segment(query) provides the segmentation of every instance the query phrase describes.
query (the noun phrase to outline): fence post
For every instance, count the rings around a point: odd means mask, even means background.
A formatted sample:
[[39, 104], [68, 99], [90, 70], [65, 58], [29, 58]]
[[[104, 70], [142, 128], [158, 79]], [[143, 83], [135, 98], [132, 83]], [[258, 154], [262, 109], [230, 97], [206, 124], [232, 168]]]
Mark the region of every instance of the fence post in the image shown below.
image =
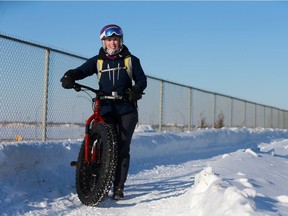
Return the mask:
[[283, 115], [282, 113], [283, 123], [283, 129], [288, 129], [287, 125], [286, 124], [286, 118], [287, 112], [286, 111], [282, 111]]
[[47, 137], [47, 133], [46, 135], [47, 129], [47, 113], [48, 95], [48, 91], [49, 73], [49, 66], [50, 54], [50, 50], [48, 49], [46, 49], [45, 55], [45, 59], [44, 76], [44, 81], [43, 103], [42, 123], [42, 141], [46, 141]]
[[192, 100], [192, 88], [189, 88], [189, 112], [188, 117], [189, 115], [188, 127], [188, 131], [191, 131], [191, 122], [193, 122], [192, 115], [192, 105], [193, 107]]
[[246, 100], [244, 100], [244, 108], [243, 121], [243, 127], [246, 127], [246, 111], [247, 107]]
[[280, 111], [281, 110], [277, 109], [278, 119], [278, 128], [280, 128]]
[[162, 131], [163, 115], [163, 93], [164, 95], [163, 86], [163, 80], [161, 80], [160, 83], [160, 105], [159, 110], [160, 108], [159, 113], [159, 131]]
[[288, 129], [287, 118], [287, 116], [288, 112], [286, 111], [283, 112], [283, 116], [284, 122], [283, 120], [284, 129]]
[[273, 128], [273, 110], [271, 106], [270, 108], [270, 112], [271, 118], [270, 122], [271, 120], [270, 124], [270, 128]]
[[266, 128], [266, 106], [264, 104], [264, 128]]
[[212, 116], [212, 128], [216, 127], [215, 126], [215, 122], [216, 110], [216, 95], [217, 94], [213, 93], [213, 101]]
[[232, 127], [233, 121], [233, 113], [234, 111], [233, 107], [234, 109], [233, 104], [233, 99], [231, 96], [230, 100], [231, 98], [231, 105], [230, 116], [230, 120], [229, 127]]
[[255, 114], [254, 112], [255, 118], [255, 123], [254, 124], [256, 129], [257, 127], [257, 104], [255, 102], [255, 112], [254, 110]]

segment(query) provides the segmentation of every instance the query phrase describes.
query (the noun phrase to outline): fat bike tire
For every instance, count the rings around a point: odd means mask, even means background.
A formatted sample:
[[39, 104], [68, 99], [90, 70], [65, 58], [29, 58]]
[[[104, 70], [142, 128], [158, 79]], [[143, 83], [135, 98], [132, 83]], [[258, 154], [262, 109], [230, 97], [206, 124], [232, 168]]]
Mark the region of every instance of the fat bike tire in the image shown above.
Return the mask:
[[97, 162], [89, 161], [89, 165], [85, 160], [85, 138], [79, 152], [76, 171], [76, 191], [80, 200], [84, 205], [91, 206], [97, 206], [101, 201], [107, 197], [113, 181], [115, 173], [117, 160], [117, 141], [116, 134], [108, 124], [103, 123], [99, 123], [91, 129], [90, 140], [89, 158], [92, 157], [91, 153], [93, 144], [97, 151], [97, 157], [100, 158]]

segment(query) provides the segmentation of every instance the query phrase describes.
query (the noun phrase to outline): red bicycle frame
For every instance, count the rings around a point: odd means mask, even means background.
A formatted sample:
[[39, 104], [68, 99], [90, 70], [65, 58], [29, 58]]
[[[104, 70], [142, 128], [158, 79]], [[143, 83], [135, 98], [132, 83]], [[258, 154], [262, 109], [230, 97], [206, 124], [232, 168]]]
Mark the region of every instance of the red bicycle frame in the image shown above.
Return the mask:
[[[89, 154], [91, 125], [92, 121], [93, 122], [93, 126], [99, 123], [104, 123], [104, 119], [103, 118], [100, 114], [100, 102], [102, 98], [107, 99], [111, 99], [115, 100], [116, 99], [121, 99], [122, 101], [123, 97], [122, 96], [117, 94], [117, 92], [112, 92], [112, 95], [106, 96], [98, 90], [96, 90], [87, 86], [82, 85], [77, 83], [75, 83], [74, 88], [77, 91], [81, 91], [82, 89], [83, 88], [91, 91], [95, 93], [97, 95], [96, 96], [93, 100], [93, 113], [87, 120], [85, 126], [85, 161], [88, 165], [90, 163]], [[92, 149], [93, 152], [91, 157], [92, 161], [96, 162], [97, 150], [95, 147], [94, 149]]]
[[[94, 125], [98, 124], [100, 121], [100, 123], [104, 123], [104, 119], [103, 118], [100, 114], [100, 100], [98, 96], [96, 96], [94, 104], [94, 113], [87, 119], [85, 129], [85, 160], [88, 165], [89, 163], [89, 150], [90, 132], [90, 128], [92, 121], [94, 121], [93, 124]], [[95, 161], [96, 161], [96, 148], [95, 148], [92, 155], [92, 160]]]
[[[79, 92], [80, 91], [84, 88], [93, 92], [97, 95], [96, 96], [93, 100], [93, 113], [87, 120], [85, 126], [85, 148], [84, 155], [85, 161], [88, 165], [90, 162], [89, 157], [89, 153], [90, 131], [92, 121], [94, 126], [95, 125], [99, 123], [103, 123], [104, 121], [103, 117], [100, 114], [100, 95], [99, 97], [100, 91], [98, 90], [96, 90], [90, 87], [76, 83], [75, 82], [74, 87], [75, 91]], [[96, 161], [96, 147], [93, 151], [92, 158], [93, 161]]]

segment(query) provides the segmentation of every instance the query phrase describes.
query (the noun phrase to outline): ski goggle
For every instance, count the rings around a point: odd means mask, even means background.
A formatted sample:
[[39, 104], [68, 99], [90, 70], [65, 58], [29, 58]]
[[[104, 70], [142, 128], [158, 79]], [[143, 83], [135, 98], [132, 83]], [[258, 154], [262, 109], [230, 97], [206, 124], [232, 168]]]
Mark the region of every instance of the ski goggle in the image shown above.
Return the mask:
[[121, 29], [117, 27], [111, 27], [107, 29], [101, 33], [100, 38], [101, 40], [107, 37], [109, 37], [115, 35], [119, 36], [123, 36], [123, 33]]

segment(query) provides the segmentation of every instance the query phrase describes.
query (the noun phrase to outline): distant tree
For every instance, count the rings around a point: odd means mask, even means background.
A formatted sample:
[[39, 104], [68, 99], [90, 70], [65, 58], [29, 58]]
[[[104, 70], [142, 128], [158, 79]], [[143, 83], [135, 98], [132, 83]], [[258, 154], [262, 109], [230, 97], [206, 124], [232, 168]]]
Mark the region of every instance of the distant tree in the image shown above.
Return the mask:
[[215, 128], [219, 129], [223, 127], [224, 127], [224, 114], [221, 112], [218, 116], [218, 117], [215, 123]]
[[203, 111], [200, 115], [200, 122], [197, 127], [198, 128], [207, 128], [206, 118], [204, 114], [204, 113]]

